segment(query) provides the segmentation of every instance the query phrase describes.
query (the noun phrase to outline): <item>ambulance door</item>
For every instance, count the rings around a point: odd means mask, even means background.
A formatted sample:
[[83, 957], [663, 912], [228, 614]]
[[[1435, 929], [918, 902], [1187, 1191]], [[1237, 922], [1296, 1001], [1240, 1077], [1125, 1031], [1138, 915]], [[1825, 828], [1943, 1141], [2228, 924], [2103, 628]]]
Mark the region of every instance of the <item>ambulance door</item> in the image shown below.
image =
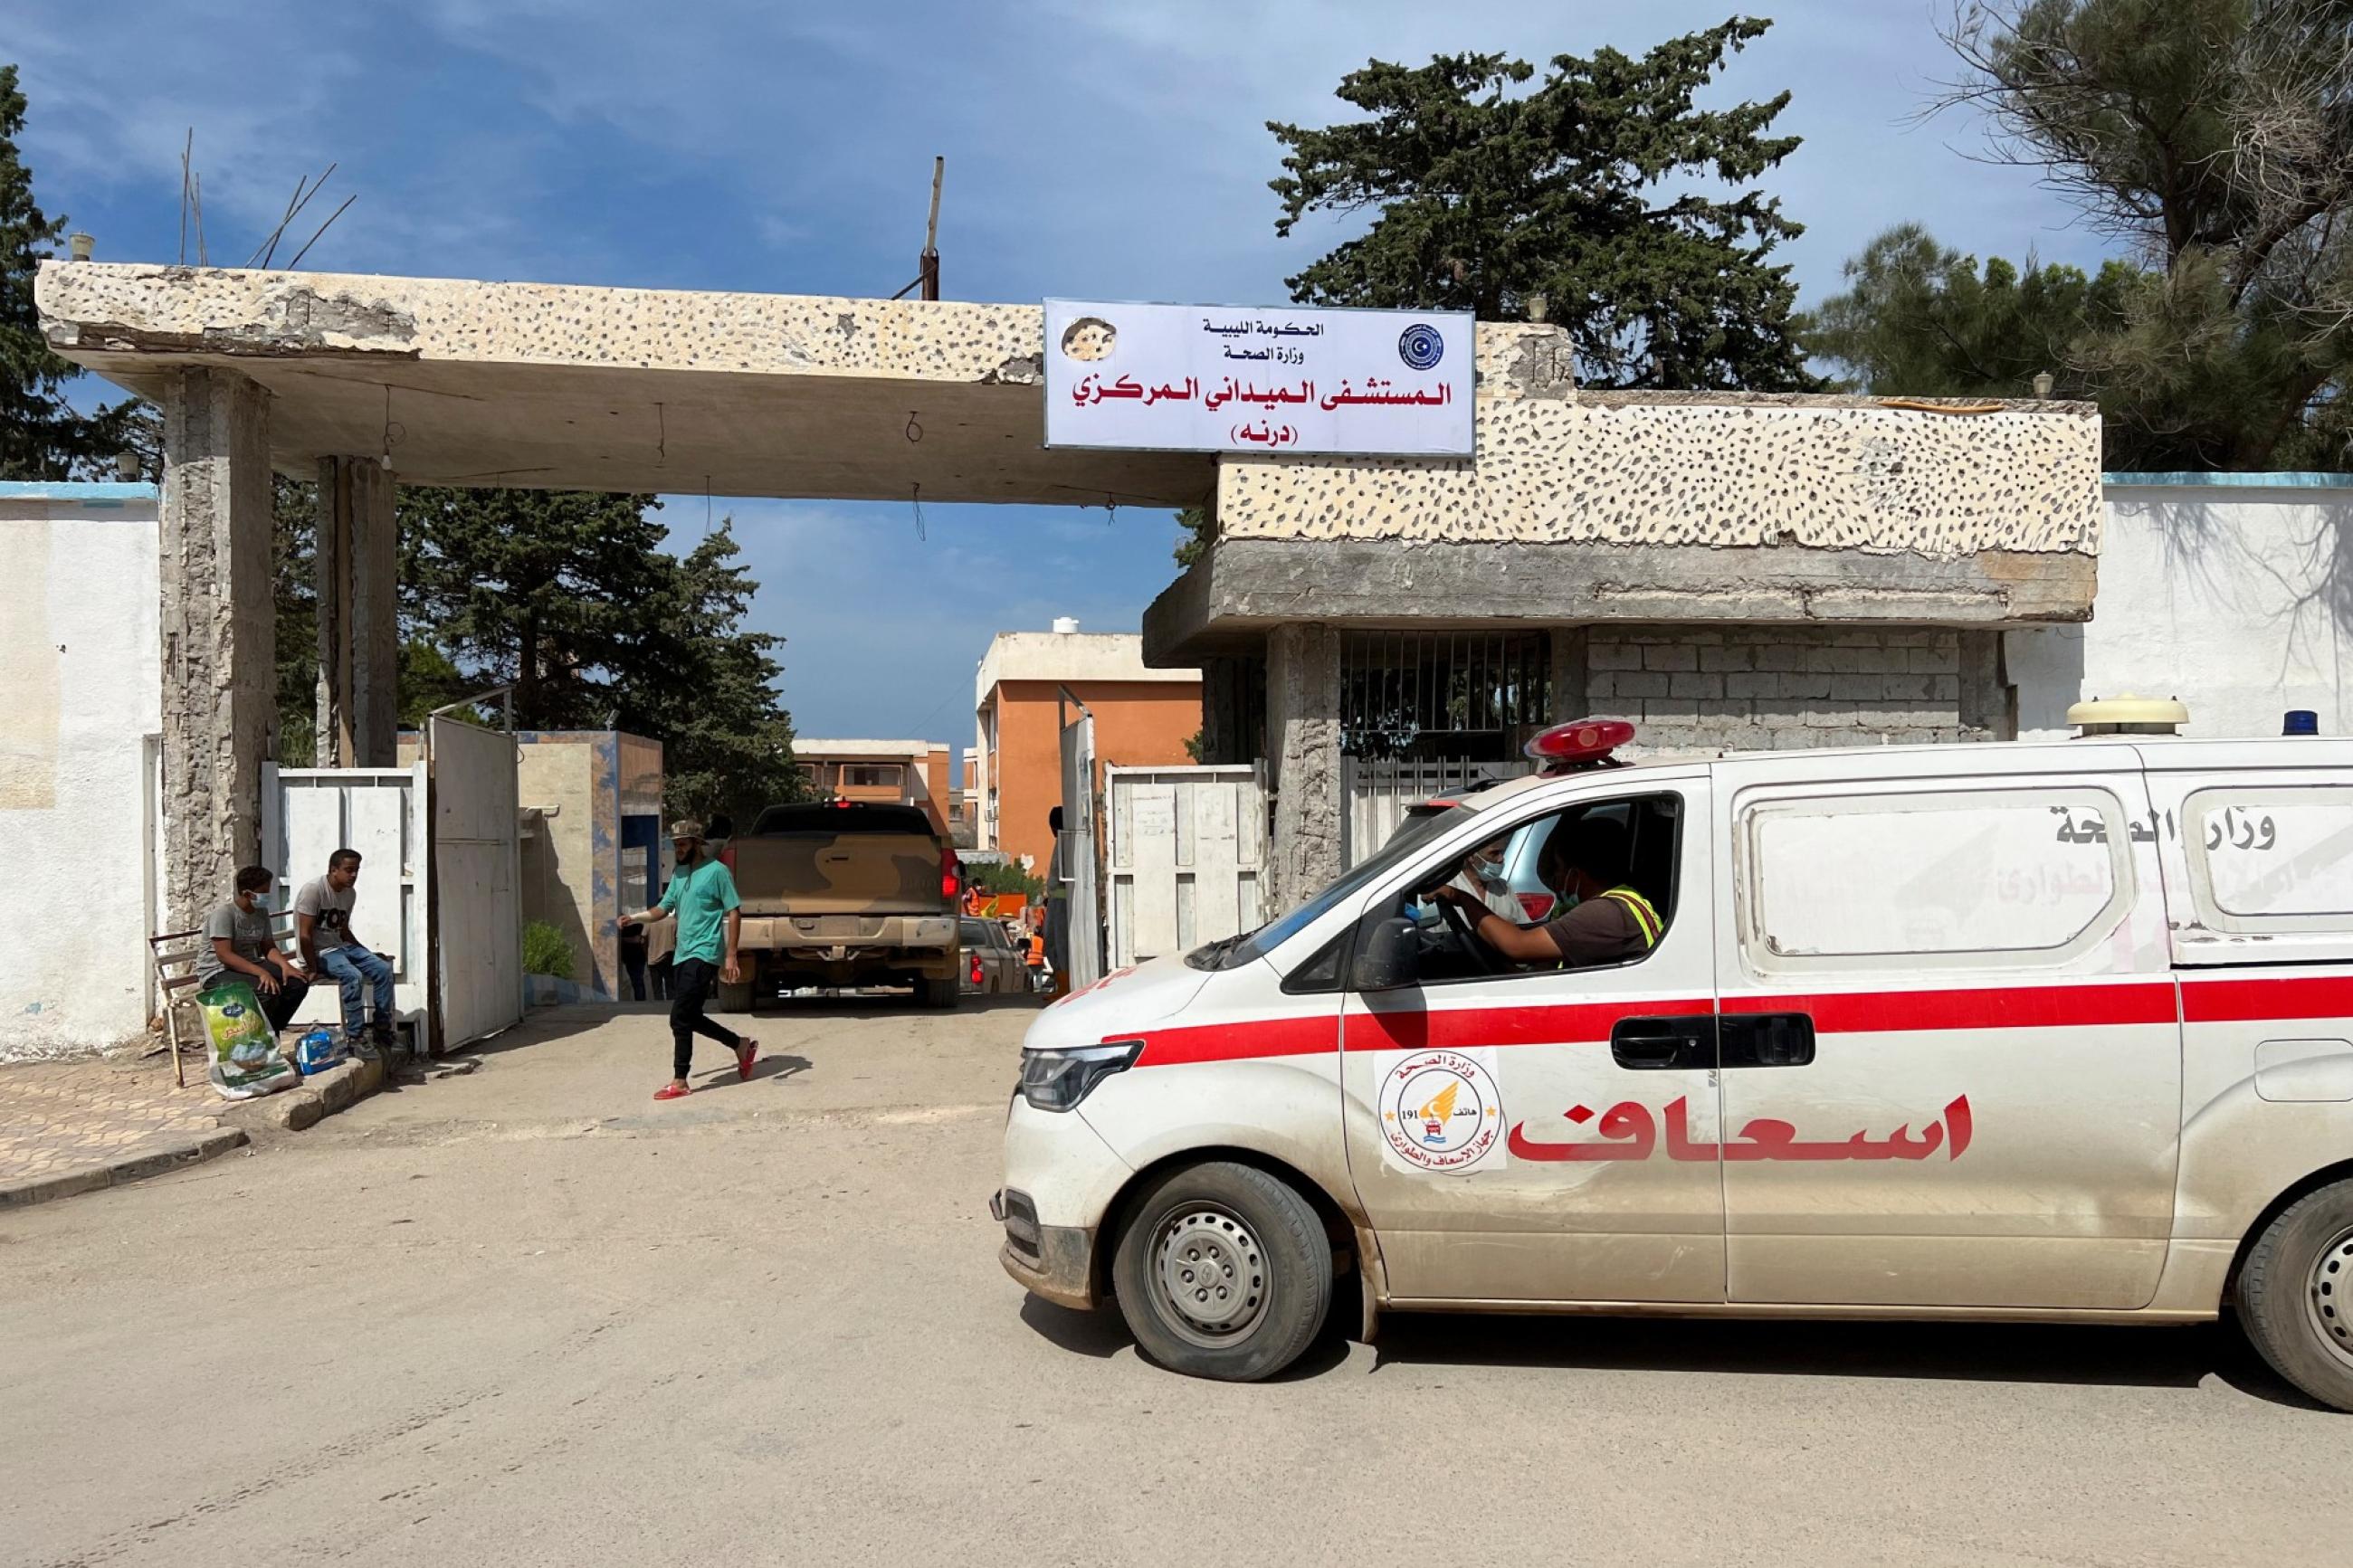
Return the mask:
[[2085, 752], [2084, 771], [1798, 783], [1786, 764], [1719, 764], [1733, 897], [1720, 915], [1721, 1079], [1729, 1298], [1734, 1301], [2135, 1310], [2151, 1301], [2166, 1257], [2176, 1178], [2180, 1070], [2175, 991], [2165, 963], [2164, 900], [2137, 754]]
[[[1441, 938], [1414, 984], [1345, 996], [1343, 1067], [1349, 1173], [1376, 1233], [1391, 1299], [1402, 1301], [1723, 1301], [1721, 1184], [1716, 1165], [1709, 795], [1705, 773], [1652, 775], [1524, 808], [1495, 826], [1517, 836], [1552, 832], [1578, 813], [1601, 813], [1624, 822], [1631, 854], [1628, 878], [1665, 920], [1655, 947], [1637, 957], [1598, 969], [1481, 967]], [[1408, 885], [1430, 887], [1471, 847], [1455, 845], [1409, 873]], [[1367, 920], [1402, 918], [1413, 902], [1405, 885], [1367, 910]]]
[[[2220, 1256], [2233, 1252], [2256, 1214], [2290, 1184], [2353, 1152], [2353, 770], [2316, 766], [2222, 767], [2223, 748], [2198, 748], [2194, 771], [2175, 762], [2182, 753], [2155, 744], [2147, 749], [2156, 831], [2167, 878], [2174, 960], [2181, 989], [2184, 1041], [2183, 1161], [2176, 1246]], [[2242, 760], [2304, 757], [2303, 742], [2248, 745]], [[2347, 1353], [2353, 1353], [2353, 1327], [2333, 1312], [2323, 1319]]]

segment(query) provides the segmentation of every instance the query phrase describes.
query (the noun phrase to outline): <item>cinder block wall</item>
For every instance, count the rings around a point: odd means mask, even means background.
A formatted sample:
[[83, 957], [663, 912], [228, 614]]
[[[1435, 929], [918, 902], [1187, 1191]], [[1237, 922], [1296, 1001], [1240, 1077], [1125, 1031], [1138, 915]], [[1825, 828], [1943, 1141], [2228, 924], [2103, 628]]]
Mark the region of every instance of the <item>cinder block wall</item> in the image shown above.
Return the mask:
[[1741, 626], [1711, 630], [1674, 627], [1592, 627], [1587, 635], [1588, 709], [1594, 714], [1634, 721], [1644, 751], [1773, 749], [1995, 739], [1997, 726], [1975, 694], [1965, 696], [1966, 671], [1978, 635], [1935, 629], [1774, 627]]

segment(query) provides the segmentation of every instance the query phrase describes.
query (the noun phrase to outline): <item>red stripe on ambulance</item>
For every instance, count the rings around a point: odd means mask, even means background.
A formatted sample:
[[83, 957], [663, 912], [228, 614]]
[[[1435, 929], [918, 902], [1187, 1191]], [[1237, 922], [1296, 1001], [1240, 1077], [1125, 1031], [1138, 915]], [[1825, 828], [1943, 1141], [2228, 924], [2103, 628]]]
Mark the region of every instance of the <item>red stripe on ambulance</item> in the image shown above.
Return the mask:
[[1898, 1033], [2019, 1027], [2046, 1028], [2164, 1024], [2176, 1022], [2175, 985], [2168, 980], [2105, 984], [1881, 993], [1872, 992], [1726, 997], [1722, 1010], [1726, 1014], [1804, 1013], [1811, 1016], [1818, 1033]]
[[[1724, 1000], [1724, 1014], [1806, 1013], [1820, 1034], [1905, 1033], [1995, 1028], [2070, 1028], [2285, 1019], [2342, 1020], [2353, 1015], [2353, 976], [2184, 982], [2179, 1002], [2171, 978], [2041, 986], [1734, 996]], [[1688, 1016], [1715, 1010], [1710, 999], [1668, 998], [1501, 1008], [1394, 1008], [1348, 1012], [1343, 1022], [1329, 1014], [1149, 1031], [1109, 1037], [1145, 1040], [1137, 1066], [1164, 1066], [1320, 1054], [1335, 1049], [1401, 1051], [1607, 1042], [1616, 1023], [1627, 1017]]]

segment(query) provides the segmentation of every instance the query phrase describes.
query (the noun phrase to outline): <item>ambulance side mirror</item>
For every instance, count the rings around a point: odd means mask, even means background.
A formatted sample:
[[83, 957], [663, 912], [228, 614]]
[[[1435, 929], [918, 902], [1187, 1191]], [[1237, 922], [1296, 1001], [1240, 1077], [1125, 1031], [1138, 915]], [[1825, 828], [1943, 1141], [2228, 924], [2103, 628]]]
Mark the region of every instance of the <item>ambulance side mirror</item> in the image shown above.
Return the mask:
[[1366, 933], [1353, 964], [1353, 989], [1364, 993], [1395, 990], [1413, 986], [1418, 981], [1419, 949], [1418, 930], [1414, 921], [1395, 916], [1375, 923]]

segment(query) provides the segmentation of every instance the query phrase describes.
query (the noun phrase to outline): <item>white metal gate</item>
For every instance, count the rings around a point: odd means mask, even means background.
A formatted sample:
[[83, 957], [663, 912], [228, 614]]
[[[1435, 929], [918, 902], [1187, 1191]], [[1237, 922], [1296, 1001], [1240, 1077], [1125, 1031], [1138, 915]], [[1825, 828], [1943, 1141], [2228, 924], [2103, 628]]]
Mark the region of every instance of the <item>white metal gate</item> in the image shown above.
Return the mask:
[[1237, 766], [1105, 767], [1110, 964], [1120, 967], [1173, 952], [1187, 952], [1203, 943], [1253, 929], [1262, 922], [1259, 893], [1265, 866], [1265, 800], [1255, 768]]
[[1380, 847], [1414, 807], [1436, 797], [1473, 792], [1534, 772], [1535, 763], [1527, 760], [1477, 762], [1459, 759], [1428, 762], [1404, 762], [1343, 756], [1343, 868], [1352, 868]]
[[1095, 749], [1092, 714], [1064, 689], [1060, 738], [1062, 788], [1062, 830], [1058, 843], [1066, 903], [1063, 915], [1067, 935], [1063, 945], [1071, 990], [1092, 984], [1103, 976], [1103, 937], [1097, 880], [1096, 803], [1094, 794]]
[[[272, 907], [287, 910], [301, 884], [324, 876], [332, 852], [348, 847], [363, 856], [350, 926], [370, 949], [391, 954], [395, 972], [396, 1005], [404, 1019], [423, 1022], [429, 1013], [427, 915], [430, 883], [423, 766], [385, 769], [289, 769], [265, 763], [261, 796], [261, 841], [263, 860], [280, 879]], [[340, 1017], [339, 992], [332, 983], [314, 986], [295, 1017], [299, 1023], [333, 1025]]]
[[513, 736], [438, 716], [428, 719], [427, 758], [432, 823], [432, 905], [438, 996], [436, 1047], [449, 1050], [520, 1021], [524, 1004], [521, 949], [517, 750]]

